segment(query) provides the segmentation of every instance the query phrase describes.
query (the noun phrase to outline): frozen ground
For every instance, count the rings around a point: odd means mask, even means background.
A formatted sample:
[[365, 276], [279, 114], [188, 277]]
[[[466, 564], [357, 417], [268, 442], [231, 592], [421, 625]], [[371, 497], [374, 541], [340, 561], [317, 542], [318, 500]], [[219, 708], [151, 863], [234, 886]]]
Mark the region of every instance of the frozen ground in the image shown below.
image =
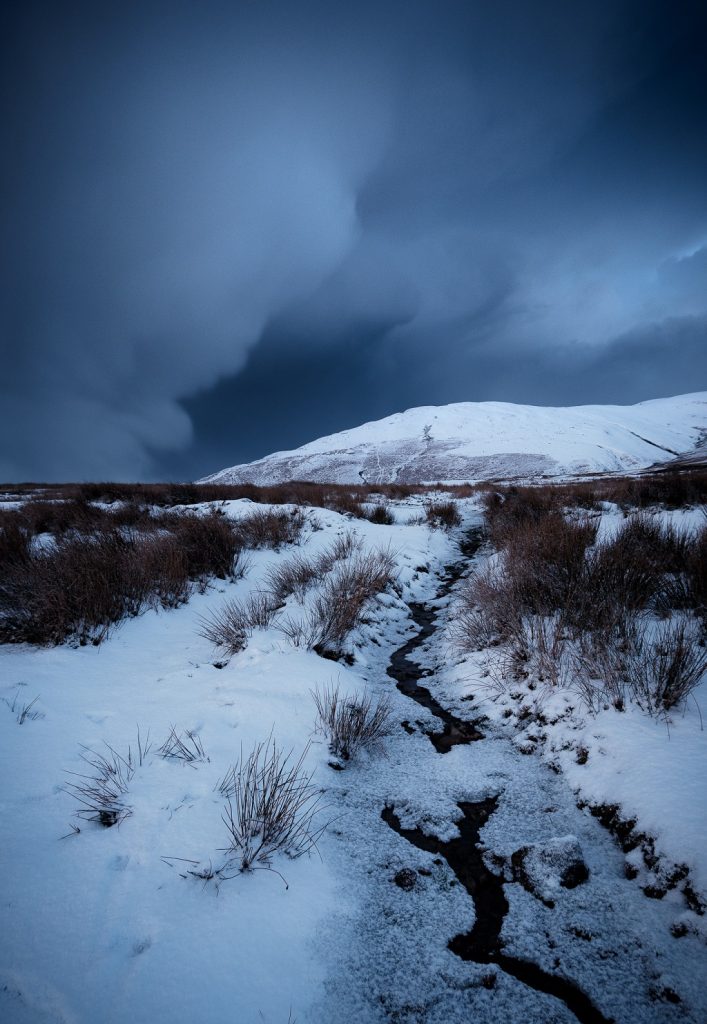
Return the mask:
[[[625, 878], [625, 855], [595, 817], [577, 808], [576, 787], [592, 799], [607, 786], [676, 861], [688, 860], [697, 880], [703, 868], [686, 807], [704, 828], [704, 796], [692, 782], [704, 778], [705, 740], [689, 711], [667, 731], [644, 718], [585, 719], [583, 743], [596, 732], [605, 754], [591, 753], [582, 767], [568, 754], [559, 775], [548, 767], [549, 753], [522, 754], [473, 661], [454, 663], [443, 638], [450, 598], [438, 597], [443, 566], [460, 558], [454, 538], [415, 523], [415, 502], [395, 507], [399, 526], [375, 526], [317, 509], [302, 548], [314, 553], [343, 531], [355, 528], [367, 546], [393, 545], [400, 569], [400, 592], [382, 595], [356, 638], [352, 667], [291, 646], [277, 629], [257, 630], [245, 650], [218, 669], [221, 658], [197, 632], [199, 615], [263, 586], [264, 569], [292, 551], [255, 553], [247, 579], [194, 596], [187, 606], [125, 622], [101, 648], [0, 648], [0, 697], [30, 701], [41, 716], [19, 724], [8, 706], [0, 704], [1, 845], [0, 1020], [13, 1024], [76, 1022], [202, 1024], [430, 1022], [564, 1022], [579, 1019], [560, 999], [527, 986], [493, 963], [464, 962], [446, 947], [449, 940], [472, 929], [475, 904], [443, 855], [422, 851], [382, 820], [383, 808], [394, 808], [403, 829], [419, 829], [441, 847], [458, 836], [459, 803], [499, 799], [480, 836], [486, 863], [501, 879], [509, 908], [501, 931], [507, 953], [570, 981], [589, 997], [601, 1017], [622, 1022], [702, 1021], [707, 1017], [704, 984], [707, 948], [693, 928], [677, 939], [670, 928], [688, 912], [677, 889], [660, 900], [645, 897], [641, 881]], [[318, 844], [321, 856], [275, 860], [272, 871], [244, 873], [216, 885], [188, 875], [190, 866], [219, 865], [226, 837], [217, 783], [241, 753], [270, 735], [298, 755], [311, 740], [306, 762], [324, 796], [331, 825]], [[64, 790], [68, 771], [81, 771], [80, 746], [134, 748], [137, 728], [156, 742], [129, 786], [130, 817], [114, 828], [86, 825], [67, 839], [76, 805]], [[334, 681], [347, 690], [390, 694], [394, 713], [384, 752], [371, 752], [337, 773], [322, 737], [315, 734], [311, 688]], [[461, 718], [477, 718], [484, 738], [438, 754], [426, 733], [440, 728], [431, 713], [398, 691], [386, 672], [392, 652], [415, 634], [408, 606], [415, 601], [440, 607], [437, 629], [414, 655], [432, 671], [423, 683]], [[539, 855], [529, 861], [536, 891], [515, 880], [511, 856], [523, 847], [554, 850], [559, 839], [571, 835], [581, 849], [590, 877], [572, 889], [557, 885], [557, 858]], [[192, 767], [162, 759], [155, 751], [172, 727], [197, 730], [209, 760]], [[679, 795], [666, 807], [647, 790], [670, 763]], [[630, 763], [652, 766], [624, 786]], [[249, 503], [234, 502], [229, 513], [241, 515]], [[467, 527], [478, 517], [468, 504]]]

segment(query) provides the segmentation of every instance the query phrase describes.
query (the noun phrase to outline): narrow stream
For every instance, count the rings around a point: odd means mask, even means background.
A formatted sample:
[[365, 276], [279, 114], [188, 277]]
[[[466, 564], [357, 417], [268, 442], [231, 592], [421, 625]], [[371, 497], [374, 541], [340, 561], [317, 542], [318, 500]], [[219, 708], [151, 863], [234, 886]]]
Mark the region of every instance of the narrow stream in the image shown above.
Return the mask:
[[[479, 832], [497, 808], [499, 797], [494, 796], [478, 802], [459, 802], [462, 818], [458, 823], [459, 836], [446, 842], [415, 829], [403, 829], [393, 807], [384, 807], [381, 818], [398, 834], [417, 848], [443, 857], [473, 900], [476, 920], [471, 931], [458, 935], [450, 941], [449, 948], [463, 960], [483, 964], [494, 964], [530, 988], [560, 999], [582, 1024], [610, 1024], [585, 993], [569, 980], [545, 971], [535, 963], [510, 956], [505, 953], [500, 935], [509, 908], [502, 879], [486, 867], [480, 848]], [[393, 654], [387, 671], [402, 693], [430, 711], [444, 723], [443, 731], [426, 733], [439, 753], [446, 753], [455, 745], [484, 739], [476, 723], [461, 720], [440, 705], [427, 688], [419, 684], [419, 680], [430, 673], [411, 660], [410, 655], [433, 634], [436, 628], [436, 611], [415, 602], [410, 608], [419, 632]], [[446, 596], [465, 570], [462, 562], [447, 567], [438, 597]], [[481, 531], [473, 531], [461, 549], [467, 559], [474, 556], [482, 540]]]
[[[395, 680], [398, 690], [424, 707], [444, 723], [444, 728], [440, 731], [426, 733], [438, 752], [447, 753], [453, 746], [483, 739], [483, 735], [475, 722], [459, 719], [437, 701], [426, 687], [420, 685], [419, 680], [430, 674], [429, 670], [424, 669], [409, 657], [418, 648], [436, 631], [436, 610], [420, 603], [410, 603], [413, 620], [419, 631], [405, 644], [392, 654], [387, 674]], [[437, 599], [447, 596], [466, 568], [464, 561], [446, 566]], [[475, 529], [468, 532], [460, 547], [463, 555], [469, 559], [474, 557], [483, 540], [483, 530]]]

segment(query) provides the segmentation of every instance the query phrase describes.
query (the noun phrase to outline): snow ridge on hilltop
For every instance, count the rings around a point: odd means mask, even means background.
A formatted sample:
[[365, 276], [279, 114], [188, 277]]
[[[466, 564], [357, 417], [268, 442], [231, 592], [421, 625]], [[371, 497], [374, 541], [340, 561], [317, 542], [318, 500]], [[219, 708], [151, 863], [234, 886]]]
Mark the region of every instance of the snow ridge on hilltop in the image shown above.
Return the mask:
[[274, 484], [294, 479], [335, 483], [408, 483], [459, 482], [493, 478], [531, 477], [636, 470], [694, 452], [707, 433], [707, 391], [647, 401], [630, 406], [599, 405], [553, 408], [498, 402], [461, 403], [416, 408], [318, 439], [292, 451], [281, 451], [250, 463], [233, 466], [205, 478], [199, 482]]

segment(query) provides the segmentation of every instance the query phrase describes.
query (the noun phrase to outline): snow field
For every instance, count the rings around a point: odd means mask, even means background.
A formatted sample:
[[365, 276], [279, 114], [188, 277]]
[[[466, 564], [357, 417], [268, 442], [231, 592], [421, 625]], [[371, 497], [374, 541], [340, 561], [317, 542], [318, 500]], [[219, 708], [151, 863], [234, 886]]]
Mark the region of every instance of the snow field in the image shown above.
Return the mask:
[[[0, 761], [3, 834], [0, 897], [5, 925], [0, 934], [0, 1018], [10, 1024], [151, 1022], [359, 1024], [467, 1024], [468, 1020], [564, 1024], [576, 1019], [559, 1000], [527, 988], [492, 965], [466, 964], [447, 949], [447, 941], [473, 925], [474, 906], [444, 861], [413, 847], [381, 821], [382, 808], [393, 805], [403, 824], [449, 840], [456, 834], [457, 802], [499, 795], [499, 805], [481, 834], [489, 864], [504, 874], [510, 910], [502, 928], [508, 951], [570, 978], [621, 1024], [702, 1020], [707, 1013], [702, 985], [706, 946], [692, 930], [677, 940], [669, 929], [686, 911], [678, 892], [650, 901], [625, 874], [625, 856], [604, 828], [576, 802], [607, 792], [647, 829], [655, 825], [656, 845], [676, 862], [689, 859], [696, 881], [702, 877], [700, 836], [689, 820], [705, 821], [704, 796], [690, 780], [704, 778], [705, 741], [689, 708], [666, 727], [636, 712], [584, 715], [570, 693], [544, 694], [546, 712], [558, 712], [540, 758], [520, 752], [515, 721], [502, 717], [507, 707], [538, 697], [529, 690], [519, 698], [489, 691], [483, 654], [460, 659], [443, 638], [454, 613], [453, 598], [436, 600], [441, 567], [460, 558], [454, 538], [416, 523], [422, 504], [415, 497], [394, 506], [396, 526], [377, 526], [316, 508], [299, 547], [252, 552], [248, 577], [194, 595], [186, 606], [125, 621], [100, 648], [0, 648], [0, 696], [37, 696], [42, 717], [19, 726], [7, 707], [0, 704]], [[199, 617], [262, 588], [266, 569], [297, 551], [312, 557], [349, 529], [361, 536], [365, 549], [390, 546], [396, 553], [399, 587], [376, 599], [350, 643], [353, 667], [291, 646], [275, 627], [254, 631], [245, 650], [228, 660], [199, 635]], [[259, 869], [215, 884], [188, 875], [188, 870], [219, 865], [227, 839], [217, 785], [232, 764], [271, 734], [280, 748], [299, 755], [310, 742], [305, 765], [321, 788], [330, 824], [315, 855], [273, 861], [278, 873]], [[117, 828], [79, 824], [82, 833], [65, 839], [76, 805], [64, 791], [65, 771], [83, 771], [79, 746], [134, 748], [138, 725], [144, 740], [148, 727], [154, 747], [128, 787], [131, 815]], [[398, 692], [385, 672], [392, 652], [410, 636], [409, 601], [429, 602], [439, 609], [439, 631], [416, 656], [434, 672], [426, 682], [439, 700], [464, 719], [485, 716], [484, 739], [437, 755], [424, 730], [439, 728], [439, 720]], [[390, 696], [394, 709], [384, 753], [363, 753], [343, 771], [333, 771], [325, 739], [314, 733], [315, 709], [310, 690], [334, 682], [345, 692]], [[563, 893], [553, 910], [510, 879], [509, 858], [521, 845], [550, 843], [575, 836], [590, 870], [590, 882]], [[194, 767], [160, 758], [156, 750], [171, 728], [196, 730], [209, 760]], [[404, 867], [418, 875], [411, 892], [398, 888], [393, 878]], [[285, 613], [300, 614], [313, 594], [288, 599]], [[471, 499], [460, 504], [467, 528], [480, 520]], [[247, 515], [251, 502], [228, 502], [229, 516]], [[579, 742], [590, 749], [585, 765], [575, 764]], [[601, 530], [619, 514], [608, 509]], [[547, 768], [550, 760], [561, 763], [560, 775]]]
[[[300, 549], [251, 552], [248, 577], [233, 584], [218, 583], [177, 610], [150, 612], [122, 623], [101, 647], [38, 649], [6, 646], [0, 649], [0, 697], [40, 698], [36, 706], [45, 717], [19, 725], [4, 703], [0, 707], [3, 843], [0, 887], [5, 923], [0, 940], [0, 1015], [4, 1020], [109, 1021], [285, 1021], [300, 1017], [323, 977], [309, 946], [323, 917], [331, 913], [334, 889], [327, 862], [314, 854], [296, 861], [281, 857], [276, 864], [290, 888], [274, 872], [256, 871], [225, 882], [219, 889], [180, 874], [197, 865], [162, 858], [189, 858], [202, 866], [223, 861], [227, 835], [221, 816], [224, 800], [214, 789], [229, 767], [271, 733], [279, 748], [298, 756], [312, 740], [305, 764], [318, 784], [326, 780], [328, 753], [322, 737], [313, 736], [315, 709], [309, 690], [335, 679], [353, 693], [363, 687], [359, 672], [290, 645], [276, 629], [256, 630], [246, 649], [220, 670], [213, 665], [224, 657], [199, 635], [199, 618], [231, 596], [241, 599], [262, 586], [266, 567]], [[133, 812], [121, 825], [107, 829], [72, 818], [78, 805], [62, 790], [68, 772], [85, 772], [81, 744], [101, 752], [107, 742], [122, 755], [135, 746], [138, 725], [144, 741], [148, 730], [154, 745], [142, 768], [137, 768], [126, 798]], [[302, 550], [312, 555], [350, 527], [380, 545], [405, 541], [401, 581], [412, 579], [411, 562], [428, 559], [436, 541], [424, 527], [376, 527], [319, 510], [311, 516], [322, 529], [311, 530]], [[193, 767], [162, 759], [156, 751], [172, 727], [197, 731], [210, 761]], [[249, 514], [251, 502], [231, 502], [227, 512], [234, 517]], [[75, 820], [82, 833], [62, 840]]]

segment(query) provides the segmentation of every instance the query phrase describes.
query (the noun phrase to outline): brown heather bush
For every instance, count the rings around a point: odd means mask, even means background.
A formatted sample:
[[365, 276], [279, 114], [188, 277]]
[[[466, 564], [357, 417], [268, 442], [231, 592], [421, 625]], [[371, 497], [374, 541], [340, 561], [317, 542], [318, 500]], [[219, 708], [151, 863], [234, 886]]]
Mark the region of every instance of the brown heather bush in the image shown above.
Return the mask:
[[535, 523], [524, 522], [508, 535], [504, 553], [504, 563], [523, 613], [548, 614], [565, 605], [585, 569], [585, 552], [596, 536], [596, 525], [588, 520], [570, 521], [556, 513], [549, 513]]
[[286, 504], [326, 508], [365, 519], [364, 503], [374, 499], [403, 500], [413, 495], [428, 494], [442, 490], [459, 498], [470, 496], [487, 486], [482, 484], [433, 485], [413, 484], [344, 484], [289, 481], [275, 485], [196, 483], [116, 483], [112, 482], [49, 484], [28, 483], [0, 485], [0, 491], [17, 498], [35, 499], [42, 502], [61, 501], [99, 502], [104, 504], [125, 503], [163, 508], [246, 499], [259, 504], [281, 505]]
[[0, 512], [0, 579], [8, 567], [26, 564], [30, 559], [32, 544], [32, 535], [22, 517], [14, 512]]
[[483, 503], [490, 539], [497, 548], [503, 547], [510, 536], [519, 526], [536, 524], [543, 519], [551, 512], [559, 512], [562, 506], [557, 490], [547, 487], [513, 487], [502, 490], [494, 490], [486, 493], [483, 498]]
[[366, 516], [367, 520], [372, 523], [379, 525], [393, 525], [395, 522], [395, 517], [386, 503], [380, 503], [375, 505], [371, 511]]
[[614, 503], [625, 511], [661, 506], [670, 509], [704, 504], [707, 500], [707, 467], [683, 468], [666, 468], [629, 477], [613, 476], [600, 476], [586, 480], [521, 487], [514, 485], [499, 486], [479, 485], [486, 493], [484, 497], [489, 524], [492, 529], [494, 516], [508, 498], [512, 502], [505, 511], [510, 513], [514, 506], [521, 516], [542, 513], [543, 508], [565, 508], [576, 507], [595, 511], [603, 501]]
[[428, 525], [434, 528], [449, 530], [461, 524], [461, 517], [455, 502], [451, 500], [449, 501], [432, 501], [425, 504], [425, 516]]
[[[707, 528], [693, 533], [682, 532], [640, 512], [626, 519], [614, 536], [596, 545], [596, 525], [587, 519], [564, 519], [550, 496], [537, 493], [526, 511], [517, 492], [509, 499], [490, 499], [497, 537], [503, 538], [498, 559], [471, 575], [459, 589], [458, 607], [451, 630], [451, 639], [460, 650], [478, 650], [502, 644], [501, 670], [514, 677], [531, 675], [554, 684], [572, 680], [591, 708], [607, 701], [621, 707], [627, 694], [651, 714], [663, 713], [684, 700], [698, 682], [707, 662], [702, 656], [697, 625], [684, 612], [705, 615], [705, 564], [707, 557]], [[656, 614], [667, 619], [657, 631], [654, 622]], [[677, 619], [672, 618], [675, 608], [683, 611]]]
[[174, 607], [188, 599], [193, 582], [204, 588], [209, 577], [236, 578], [244, 572], [241, 539], [228, 519], [218, 513], [203, 516], [170, 514], [145, 535], [116, 527], [109, 519], [100, 520], [100, 527], [83, 533], [76, 526], [55, 536], [52, 545], [32, 545], [21, 519], [3, 517], [0, 532], [0, 642], [27, 642], [37, 644], [56, 644], [70, 638], [79, 643], [100, 643], [115, 624], [127, 617], [138, 615], [148, 607]]
[[143, 566], [133, 541], [127, 540], [116, 531], [87, 537], [71, 536], [53, 550], [36, 553], [24, 567], [10, 571], [4, 576], [0, 598], [0, 638], [6, 642], [59, 643], [70, 636], [80, 643], [99, 642], [108, 634], [111, 625], [126, 617], [137, 614], [143, 608], [149, 592]]
[[236, 530], [243, 546], [250, 548], [271, 548], [276, 550], [283, 545], [295, 543], [299, 540], [305, 522], [305, 518], [302, 512], [298, 510], [276, 512], [267, 510], [257, 510], [249, 516], [237, 521]]
[[173, 514], [164, 519], [164, 524], [174, 536], [185, 557], [188, 577], [193, 580], [203, 580], [211, 576], [223, 579], [233, 578], [235, 564], [241, 553], [243, 547], [256, 545], [247, 545], [242, 531], [234, 526], [233, 522], [217, 510], [212, 510], [204, 515], [191, 513]]

